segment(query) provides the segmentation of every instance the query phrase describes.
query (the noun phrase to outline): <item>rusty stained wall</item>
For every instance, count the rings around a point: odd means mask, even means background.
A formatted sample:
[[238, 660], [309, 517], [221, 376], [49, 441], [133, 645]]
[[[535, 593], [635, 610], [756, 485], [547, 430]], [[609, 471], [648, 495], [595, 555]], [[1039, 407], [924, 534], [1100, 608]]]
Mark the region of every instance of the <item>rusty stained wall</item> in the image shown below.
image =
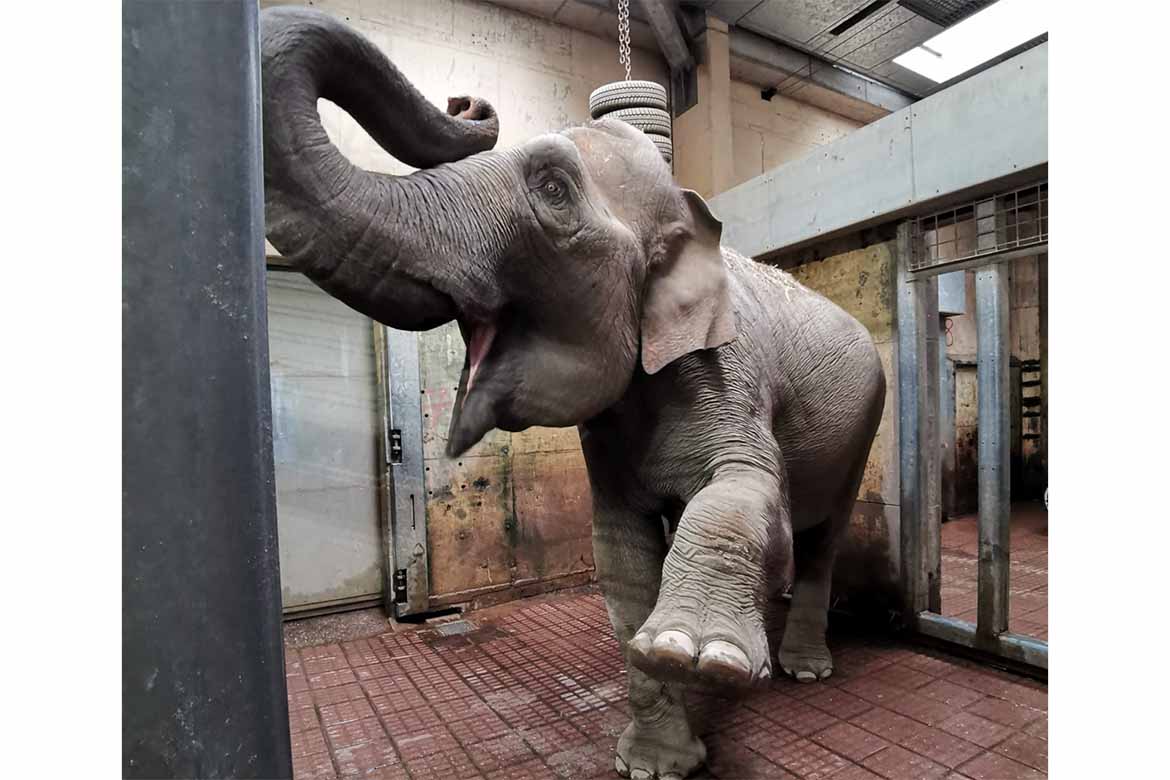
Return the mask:
[[576, 428], [533, 428], [518, 434], [495, 430], [455, 461], [444, 455], [453, 406], [464, 361], [464, 347], [458, 331], [445, 327], [430, 332], [420, 342], [424, 456], [432, 605], [472, 601], [481, 603], [563, 585], [579, 584], [591, 579], [593, 566], [591, 542], [591, 495]]
[[[978, 457], [977, 330], [975, 316], [975, 271], [966, 271], [966, 314], [950, 316], [944, 323], [948, 358], [955, 363], [955, 419], [956, 429], [954, 506], [946, 508], [950, 514], [972, 513], [978, 510]], [[1009, 342], [1013, 363], [1041, 359], [1040, 255], [1011, 261], [1009, 265], [1010, 303]], [[1013, 498], [1038, 498], [1037, 489], [1043, 490], [1046, 456], [1040, 450], [1040, 440], [1021, 440], [1021, 433], [1039, 433], [1039, 419], [1021, 417], [1021, 413], [1028, 410], [1019, 404], [1021, 393], [1039, 398], [1039, 388], [1022, 389], [1020, 369], [1012, 367], [1012, 401]], [[1024, 379], [1039, 380], [1039, 372], [1024, 375]]]
[[799, 265], [789, 270], [797, 280], [836, 303], [866, 326], [875, 342], [886, 377], [887, 389], [882, 419], [870, 452], [846, 542], [840, 551], [834, 577], [834, 594], [859, 610], [881, 610], [896, 603], [899, 584], [900, 499], [898, 438], [895, 312], [896, 247], [894, 241], [885, 241]]

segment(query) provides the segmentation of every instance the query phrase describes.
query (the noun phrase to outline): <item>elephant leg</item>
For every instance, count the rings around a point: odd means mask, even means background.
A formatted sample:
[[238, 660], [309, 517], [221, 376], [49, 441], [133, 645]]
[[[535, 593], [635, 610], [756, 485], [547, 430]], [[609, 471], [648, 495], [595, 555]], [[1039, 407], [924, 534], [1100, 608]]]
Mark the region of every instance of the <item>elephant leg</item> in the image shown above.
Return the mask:
[[[653, 608], [657, 596], [666, 544], [661, 519], [627, 510], [609, 508], [595, 496], [593, 535], [594, 555], [598, 576], [612, 624], [625, 656], [633, 631], [643, 623]], [[690, 730], [681, 687], [653, 679], [627, 662], [629, 699], [633, 718], [619, 739], [614, 768], [625, 778], [683, 778], [702, 764], [706, 756], [705, 746]]]
[[864, 456], [851, 470], [846, 484], [834, 500], [827, 517], [822, 523], [797, 534], [794, 543], [794, 576], [793, 594], [777, 659], [781, 669], [801, 682], [813, 682], [830, 677], [833, 670], [832, 657], [826, 642], [827, 619], [833, 568], [838, 548], [848, 526], [866, 460]]
[[764, 620], [769, 592], [769, 571], [785, 572], [791, 559], [791, 526], [780, 476], [761, 470], [741, 467], [718, 474], [691, 499], [683, 513], [663, 567], [661, 589], [653, 612], [631, 640], [629, 659], [657, 679], [688, 680], [716, 685], [746, 686], [772, 676]]

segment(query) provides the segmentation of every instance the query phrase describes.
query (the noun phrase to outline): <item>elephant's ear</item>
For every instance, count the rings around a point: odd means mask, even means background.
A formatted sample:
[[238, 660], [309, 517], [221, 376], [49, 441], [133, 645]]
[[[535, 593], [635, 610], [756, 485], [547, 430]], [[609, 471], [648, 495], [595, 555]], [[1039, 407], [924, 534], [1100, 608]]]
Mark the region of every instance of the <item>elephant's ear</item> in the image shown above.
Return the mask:
[[685, 354], [726, 344], [736, 337], [736, 319], [730, 300], [728, 273], [720, 250], [721, 224], [711, 213], [704, 199], [693, 190], [682, 190], [688, 219], [671, 227], [667, 236], [665, 251], [649, 270], [643, 302], [641, 329], [641, 352], [643, 368], [652, 375]]

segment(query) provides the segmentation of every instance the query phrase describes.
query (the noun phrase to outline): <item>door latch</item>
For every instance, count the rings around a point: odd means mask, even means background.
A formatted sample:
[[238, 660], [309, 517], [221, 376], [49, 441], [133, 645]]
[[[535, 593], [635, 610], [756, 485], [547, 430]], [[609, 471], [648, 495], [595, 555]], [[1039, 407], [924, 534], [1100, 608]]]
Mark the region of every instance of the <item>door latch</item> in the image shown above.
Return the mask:
[[399, 604], [407, 603], [407, 569], [399, 569], [395, 571], [393, 580], [394, 594], [394, 603]]
[[402, 433], [400, 429], [391, 429], [389, 432], [389, 455], [391, 464], [401, 464], [403, 456], [402, 437]]

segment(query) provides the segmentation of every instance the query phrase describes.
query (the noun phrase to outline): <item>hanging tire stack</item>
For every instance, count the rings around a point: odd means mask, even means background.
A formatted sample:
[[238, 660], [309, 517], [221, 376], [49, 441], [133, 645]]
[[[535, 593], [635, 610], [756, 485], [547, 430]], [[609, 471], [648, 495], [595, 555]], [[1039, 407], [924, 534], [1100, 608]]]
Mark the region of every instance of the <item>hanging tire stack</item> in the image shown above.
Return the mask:
[[671, 135], [671, 123], [665, 87], [654, 82], [634, 80], [628, 80], [603, 85], [591, 93], [589, 101], [590, 115], [594, 119], [605, 117], [624, 121], [647, 134], [659, 149], [666, 162], [671, 163], [673, 158]]

